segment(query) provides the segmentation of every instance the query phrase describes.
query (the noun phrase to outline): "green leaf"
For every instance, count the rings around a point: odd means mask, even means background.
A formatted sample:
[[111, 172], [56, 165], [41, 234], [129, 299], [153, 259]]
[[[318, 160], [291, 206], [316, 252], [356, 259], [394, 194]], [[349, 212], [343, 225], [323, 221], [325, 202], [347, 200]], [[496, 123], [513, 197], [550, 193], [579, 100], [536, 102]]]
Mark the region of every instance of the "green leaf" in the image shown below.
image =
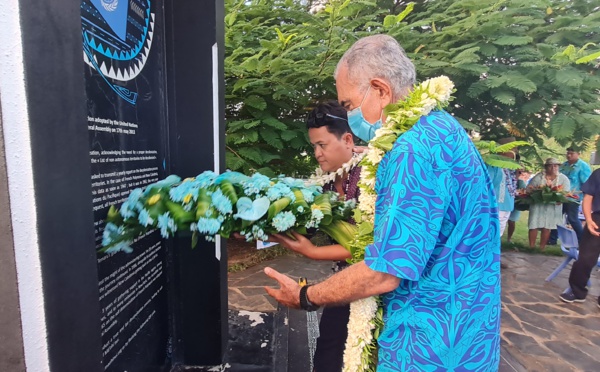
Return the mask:
[[479, 131], [480, 129], [480, 127], [479, 126], [461, 118], [457, 117], [454, 118], [460, 123], [462, 127], [468, 130], [472, 130]]
[[504, 76], [490, 76], [485, 80], [485, 84], [490, 88], [495, 88], [499, 87], [506, 82], [506, 77]]
[[429, 67], [440, 67], [449, 66], [450, 64], [449, 62], [433, 59], [427, 58], [429, 59], [422, 59], [417, 62], [419, 63]]
[[525, 93], [529, 93], [536, 92], [537, 88], [536, 84], [519, 73], [518, 72], [514, 72], [506, 75], [506, 84], [510, 87], [514, 88], [521, 91]]
[[500, 145], [497, 146], [494, 151], [496, 153], [502, 153], [507, 152], [517, 147], [528, 146], [530, 145], [530, 143], [525, 141], [513, 141], [508, 143]]
[[583, 83], [583, 78], [580, 72], [572, 68], [564, 68], [557, 71], [555, 76], [556, 80], [559, 84], [563, 84], [572, 87], [580, 87]]
[[249, 106], [253, 107], [260, 110], [265, 110], [267, 106], [266, 101], [261, 97], [255, 95], [251, 95], [244, 100], [244, 103]]
[[483, 93], [489, 90], [489, 88], [486, 83], [485, 81], [477, 81], [470, 86], [467, 91], [467, 95], [472, 98], [477, 98]]
[[237, 151], [239, 155], [246, 159], [250, 160], [260, 165], [263, 164], [263, 158], [262, 158], [260, 150], [256, 148], [252, 148], [244, 147], [245, 148], [241, 148]]
[[496, 89], [492, 89], [491, 94], [493, 98], [497, 100], [497, 101], [507, 105], [514, 105], [516, 101], [514, 94], [510, 91], [499, 88], [494, 88]]
[[577, 59], [576, 62], [578, 64], [588, 63], [591, 62], [597, 62], [596, 60], [600, 58], [600, 51], [593, 53], [581, 58]]
[[287, 125], [278, 120], [273, 117], [269, 116], [262, 119], [263, 123], [273, 128], [281, 130], [285, 130], [288, 129]]
[[495, 154], [483, 154], [482, 157], [485, 163], [492, 166], [503, 168], [516, 170], [522, 168], [521, 164], [520, 164], [513, 160], [504, 156]]
[[563, 112], [560, 112], [551, 119], [550, 124], [551, 132], [553, 136], [559, 139], [562, 138], [568, 138], [572, 136], [574, 132], [576, 127], [575, 122], [573, 119]]
[[547, 107], [546, 102], [540, 99], [535, 99], [523, 104], [521, 107], [521, 111], [526, 114], [538, 113], [545, 109]]
[[532, 42], [533, 38], [529, 36], [503, 36], [493, 41], [494, 44], [499, 45], [507, 46], [524, 45]]

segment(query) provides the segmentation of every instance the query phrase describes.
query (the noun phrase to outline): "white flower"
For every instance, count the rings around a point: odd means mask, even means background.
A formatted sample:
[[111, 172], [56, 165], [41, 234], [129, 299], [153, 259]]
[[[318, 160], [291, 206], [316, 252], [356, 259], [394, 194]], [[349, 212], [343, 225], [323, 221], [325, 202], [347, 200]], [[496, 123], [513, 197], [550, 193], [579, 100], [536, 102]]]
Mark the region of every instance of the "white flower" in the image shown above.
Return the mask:
[[378, 148], [372, 148], [370, 144], [369, 146], [370, 148], [366, 156], [369, 161], [374, 165], [376, 165], [380, 163], [382, 159], [385, 154], [384, 151]]
[[452, 92], [454, 85], [452, 81], [446, 76], [438, 76], [440, 77], [433, 78], [428, 81], [427, 89], [430, 96], [436, 100], [443, 102], [448, 101]]
[[348, 337], [346, 342], [343, 360], [344, 360], [343, 372], [357, 372], [364, 371], [366, 366], [362, 364], [363, 349], [372, 342], [373, 337], [372, 332], [375, 326], [373, 320], [376, 314], [378, 306], [374, 297], [370, 297], [350, 303], [350, 318], [348, 324]]

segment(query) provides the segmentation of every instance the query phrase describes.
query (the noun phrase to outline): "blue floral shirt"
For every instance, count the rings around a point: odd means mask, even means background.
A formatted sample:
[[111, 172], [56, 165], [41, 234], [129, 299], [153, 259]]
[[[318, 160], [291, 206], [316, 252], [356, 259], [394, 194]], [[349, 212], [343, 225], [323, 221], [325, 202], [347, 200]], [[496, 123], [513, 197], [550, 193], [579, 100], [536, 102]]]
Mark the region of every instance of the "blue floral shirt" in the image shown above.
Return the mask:
[[443, 111], [436, 111], [420, 119], [418, 123], [398, 139], [392, 150], [385, 155], [378, 169], [376, 187], [377, 194], [374, 243], [366, 248], [365, 262], [371, 269], [393, 275], [402, 279], [397, 289], [384, 295], [384, 328], [378, 340], [380, 346], [378, 372], [396, 371], [494, 371], [498, 369], [500, 353], [500, 237], [497, 205], [488, 173], [482, 159], [464, 130], [452, 116]]
[[581, 192], [581, 185], [587, 181], [590, 176], [592, 172], [591, 167], [584, 161], [578, 158], [578, 161], [571, 165], [568, 161], [563, 163], [560, 168], [560, 172], [567, 176], [569, 179], [571, 187], [571, 192]]

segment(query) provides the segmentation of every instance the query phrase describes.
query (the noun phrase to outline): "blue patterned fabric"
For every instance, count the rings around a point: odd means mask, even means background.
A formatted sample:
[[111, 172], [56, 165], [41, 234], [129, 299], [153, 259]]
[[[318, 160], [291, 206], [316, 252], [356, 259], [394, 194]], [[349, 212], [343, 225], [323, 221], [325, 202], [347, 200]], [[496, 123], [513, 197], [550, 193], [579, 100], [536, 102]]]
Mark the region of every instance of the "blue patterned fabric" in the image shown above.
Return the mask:
[[493, 166], [488, 165], [487, 168], [494, 190], [496, 196], [496, 200], [498, 204], [498, 210], [510, 212], [514, 210], [514, 199], [516, 188], [516, 177], [513, 171]]
[[497, 204], [486, 168], [479, 154], [463, 129], [452, 116], [443, 111], [435, 111], [420, 120], [414, 127], [399, 138], [391, 151], [384, 156], [377, 173], [376, 190], [378, 194], [376, 205], [374, 243], [366, 248], [365, 262], [371, 269], [393, 275], [402, 279], [397, 289], [384, 295], [384, 328], [378, 340], [380, 346], [378, 372], [395, 371], [494, 371], [498, 369], [500, 353], [500, 242]]

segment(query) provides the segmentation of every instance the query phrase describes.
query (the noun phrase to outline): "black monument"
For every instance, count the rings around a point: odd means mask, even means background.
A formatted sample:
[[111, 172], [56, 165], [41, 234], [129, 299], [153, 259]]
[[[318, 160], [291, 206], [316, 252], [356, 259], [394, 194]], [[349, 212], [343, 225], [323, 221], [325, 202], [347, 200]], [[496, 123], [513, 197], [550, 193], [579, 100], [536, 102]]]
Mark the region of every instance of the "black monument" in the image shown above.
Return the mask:
[[[97, 371], [166, 371], [177, 365], [220, 365], [227, 341], [227, 303], [226, 256], [224, 244], [202, 242], [192, 251], [189, 238], [165, 242], [156, 231], [135, 241], [133, 253], [99, 254], [105, 215], [110, 205], [122, 202], [130, 191], [171, 174], [194, 176], [205, 170], [224, 171], [223, 5], [222, 1], [106, 0], [65, 1], [9, 0], [18, 4], [23, 56], [26, 117], [31, 143], [21, 149], [31, 153], [36, 226], [31, 228], [39, 245], [24, 247], [7, 239], [17, 256], [15, 267], [19, 274], [19, 250], [30, 249], [38, 255], [43, 289], [39, 289], [46, 334], [38, 334], [42, 347], [37, 349], [27, 342], [23, 345], [25, 365], [48, 365], [48, 370], [64, 372]], [[31, 332], [29, 317], [23, 317], [23, 333], [30, 336]], [[1, 196], [17, 197], [3, 187]], [[1, 220], [11, 220], [5, 210]], [[16, 305], [13, 287], [10, 299]], [[8, 162], [9, 180], [12, 165]], [[11, 319], [20, 318], [12, 312]]]

